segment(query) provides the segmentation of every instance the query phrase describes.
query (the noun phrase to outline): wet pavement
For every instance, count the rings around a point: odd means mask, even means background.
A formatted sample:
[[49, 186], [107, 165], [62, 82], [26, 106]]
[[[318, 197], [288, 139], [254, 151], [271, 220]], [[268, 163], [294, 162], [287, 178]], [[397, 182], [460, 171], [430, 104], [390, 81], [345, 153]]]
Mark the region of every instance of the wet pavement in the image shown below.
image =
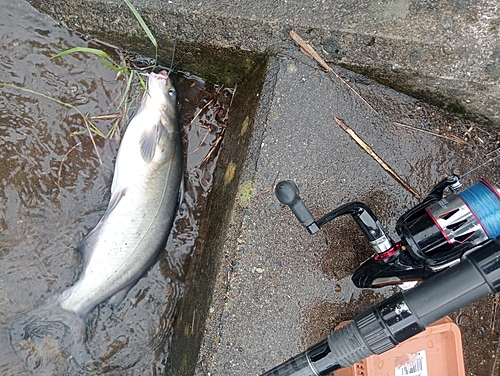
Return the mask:
[[[338, 116], [415, 190], [423, 197], [442, 178], [452, 173], [462, 174], [484, 161], [484, 152], [471, 146], [400, 125], [404, 124], [433, 132], [440, 128], [459, 134], [474, 125], [340, 68], [334, 68], [349, 85], [319, 68], [295, 48], [282, 51], [272, 59], [272, 102], [258, 120], [264, 124], [263, 136], [255, 140], [260, 149], [254, 165], [240, 184], [241, 189], [250, 185], [251, 191], [233, 210], [233, 226], [227, 237], [223, 264], [220, 270], [212, 303], [197, 375], [258, 375], [321, 340], [340, 322], [351, 319], [358, 313], [393, 293], [397, 288], [357, 289], [349, 278], [360, 263], [371, 255], [370, 247], [351, 217], [333, 221], [312, 237], [300, 225], [288, 208], [281, 205], [274, 196], [273, 187], [278, 180], [291, 179], [297, 183], [303, 199], [317, 217], [344, 203], [357, 200], [368, 204], [393, 236], [396, 218], [419, 202], [361, 148], [332, 119]], [[489, 296], [453, 315], [463, 334], [465, 362], [468, 375], [491, 375], [497, 349], [498, 329], [495, 296]], [[500, 164], [496, 161], [464, 177], [464, 186], [469, 186], [482, 176], [497, 182]], [[356, 94], [355, 90], [370, 104], [372, 109]]]
[[[497, 0], [470, 1], [466, 0], [447, 0], [436, 2], [400, 0], [361, 0], [316, 1], [312, 2], [280, 0], [275, 1], [243, 0], [236, 2], [229, 0], [150, 0], [134, 3], [146, 20], [157, 38], [170, 40], [177, 33], [181, 42], [258, 52], [263, 52], [271, 46], [281, 46], [289, 44], [288, 30], [293, 29], [313, 44], [325, 59], [377, 79], [398, 90], [440, 105], [471, 114], [480, 119], [500, 125], [500, 110], [498, 104], [500, 97], [500, 35]], [[116, 39], [118, 43], [127, 44], [129, 39], [139, 39], [142, 33], [145, 51], [148, 43], [138, 24], [121, 1], [80, 0], [30, 0], [30, 2], [64, 24], [87, 35]], [[154, 50], [150, 48], [149, 55], [154, 55]]]

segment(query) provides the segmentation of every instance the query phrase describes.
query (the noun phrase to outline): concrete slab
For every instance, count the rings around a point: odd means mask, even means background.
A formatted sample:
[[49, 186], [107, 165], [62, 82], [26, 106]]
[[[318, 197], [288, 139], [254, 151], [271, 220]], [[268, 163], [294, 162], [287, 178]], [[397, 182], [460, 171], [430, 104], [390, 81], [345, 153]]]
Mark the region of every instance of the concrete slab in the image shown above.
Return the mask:
[[[294, 47], [288, 36], [289, 29], [294, 28], [328, 60], [362, 72], [403, 91], [467, 114], [492, 125], [500, 124], [498, 102], [500, 45], [496, 0], [487, 0], [477, 4], [461, 0], [447, 0], [434, 4], [402, 0], [353, 2], [349, 1], [302, 3], [283, 1], [270, 3], [247, 0], [241, 2], [173, 0], [171, 1], [134, 1], [160, 42], [161, 50], [169, 45], [178, 25], [180, 42], [269, 53], [270, 60], [261, 102], [253, 120], [254, 132], [245, 166], [241, 172], [238, 197], [227, 223], [221, 225], [220, 242], [225, 244], [214, 250], [223, 263], [208, 271], [218, 275], [213, 297], [200, 303], [208, 311], [183, 310], [182, 323], [194, 323], [184, 331], [185, 337], [205, 336], [201, 353], [177, 354], [170, 359], [171, 375], [191, 375], [196, 365], [196, 375], [257, 375], [278, 364], [324, 337], [337, 324], [392, 293], [392, 289], [362, 290], [354, 288], [349, 277], [361, 261], [371, 254], [366, 242], [351, 220], [339, 220], [314, 237], [309, 236], [288, 210], [279, 204], [272, 191], [276, 180], [289, 178], [296, 181], [304, 199], [318, 216], [341, 204], [356, 200], [367, 203], [391, 232], [398, 216], [418, 202], [386, 173], [334, 123], [333, 115], [340, 117], [422, 196], [442, 177], [453, 172], [462, 173], [486, 160], [478, 138], [468, 147], [454, 141], [412, 130], [400, 124], [462, 136], [478, 124], [454, 116], [337, 67], [337, 71], [377, 112], [365, 104], [353, 90], [330, 74], [326, 74]], [[121, 1], [94, 1], [30, 0], [34, 5], [77, 31], [127, 45], [145, 40], [143, 53], [154, 54], [136, 21]], [[464, 335], [465, 358], [469, 375], [491, 375], [497, 346], [496, 299], [490, 296], [454, 315]], [[495, 162], [467, 176], [464, 182], [467, 187], [483, 175], [498, 183], [499, 164]], [[232, 207], [232, 201], [217, 204]]]
[[[282, 0], [270, 2], [251, 0], [237, 1], [201, 0], [133, 1], [158, 40], [170, 41], [178, 28], [180, 42], [261, 52], [271, 45], [289, 45], [288, 31], [292, 28], [313, 44], [327, 60], [362, 73], [398, 90], [459, 112], [475, 116], [487, 123], [500, 125], [500, 112], [498, 104], [500, 97], [500, 34], [498, 4], [496, 0], [476, 2], [467, 0], [449, 0], [434, 2], [401, 0], [381, 1], [375, 0], [355, 1], [350, 0], [302, 2]], [[145, 35], [129, 10], [120, 0], [70, 0], [29, 0], [32, 4], [77, 31], [109, 40], [116, 36], [118, 42], [127, 45], [127, 39], [145, 39]], [[149, 56], [155, 51], [149, 47]]]
[[[264, 135], [256, 134], [254, 142], [261, 149], [240, 183], [240, 191], [252, 187], [251, 193], [239, 201], [232, 214], [232, 227], [226, 238], [223, 261], [210, 309], [196, 375], [258, 375], [322, 339], [341, 321], [351, 319], [359, 312], [393, 293], [393, 288], [362, 290], [355, 288], [349, 277], [355, 269], [372, 251], [351, 218], [336, 221], [314, 236], [308, 235], [288, 209], [279, 204], [273, 193], [273, 187], [277, 180], [292, 179], [298, 184], [303, 198], [317, 217], [344, 203], [358, 200], [367, 203], [393, 235], [395, 222], [399, 216], [419, 201], [395, 181], [332, 120], [334, 115], [340, 117], [422, 196], [439, 180], [452, 172], [463, 173], [477, 164], [481, 157], [473, 147], [406, 128], [397, 123], [427, 128], [460, 129], [471, 124], [449, 116], [436, 109], [347, 71], [336, 68], [350, 86], [371, 104], [378, 114], [368, 106], [348, 87], [334, 76], [319, 69], [300, 53], [294, 50], [284, 50], [272, 59], [276, 69], [271, 106], [261, 110], [258, 120], [264, 125]], [[491, 311], [495, 298], [490, 296], [456, 314], [464, 336], [464, 352], [469, 375], [485, 375], [491, 372], [497, 337], [496, 330], [491, 328]], [[481, 175], [497, 181], [499, 164], [494, 162], [463, 179], [466, 186], [474, 183]]]

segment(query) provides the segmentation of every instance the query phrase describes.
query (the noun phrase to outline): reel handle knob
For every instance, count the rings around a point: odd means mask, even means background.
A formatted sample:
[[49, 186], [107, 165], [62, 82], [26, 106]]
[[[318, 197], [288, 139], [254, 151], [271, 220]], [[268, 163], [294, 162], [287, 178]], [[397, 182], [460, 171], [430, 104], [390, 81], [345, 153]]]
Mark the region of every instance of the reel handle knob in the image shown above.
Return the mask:
[[302, 225], [308, 230], [311, 235], [319, 231], [319, 229], [312, 214], [300, 197], [298, 188], [294, 182], [286, 180], [278, 183], [275, 188], [275, 195], [281, 203], [288, 206]]

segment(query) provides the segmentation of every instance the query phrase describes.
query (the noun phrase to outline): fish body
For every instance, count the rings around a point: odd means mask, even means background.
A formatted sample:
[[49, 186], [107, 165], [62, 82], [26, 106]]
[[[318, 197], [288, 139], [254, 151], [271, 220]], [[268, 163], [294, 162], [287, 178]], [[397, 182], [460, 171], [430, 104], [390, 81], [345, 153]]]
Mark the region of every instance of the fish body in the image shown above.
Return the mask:
[[80, 317], [84, 317], [99, 304], [109, 299], [110, 304], [118, 305], [130, 289], [140, 278], [156, 259], [169, 234], [178, 206], [179, 192], [183, 177], [183, 156], [178, 124], [176, 92], [171, 80], [165, 72], [149, 74], [147, 91], [144, 95], [140, 108], [128, 125], [118, 151], [112, 184], [110, 201], [106, 212], [96, 226], [83, 240], [79, 247], [83, 258], [83, 270], [77, 282], [59, 295], [55, 301], [59, 307]]

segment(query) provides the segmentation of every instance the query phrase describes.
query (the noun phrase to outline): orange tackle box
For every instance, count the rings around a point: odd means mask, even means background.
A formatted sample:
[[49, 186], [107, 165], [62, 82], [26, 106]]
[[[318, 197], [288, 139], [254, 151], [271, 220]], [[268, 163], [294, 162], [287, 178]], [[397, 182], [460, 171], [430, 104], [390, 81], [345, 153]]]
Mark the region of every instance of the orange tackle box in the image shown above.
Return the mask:
[[[428, 326], [426, 330], [411, 338], [392, 349], [380, 355], [373, 355], [350, 367], [335, 371], [333, 375], [338, 376], [442, 376], [446, 375], [465, 376], [461, 335], [459, 328], [448, 316]], [[346, 324], [342, 322], [336, 329]]]

